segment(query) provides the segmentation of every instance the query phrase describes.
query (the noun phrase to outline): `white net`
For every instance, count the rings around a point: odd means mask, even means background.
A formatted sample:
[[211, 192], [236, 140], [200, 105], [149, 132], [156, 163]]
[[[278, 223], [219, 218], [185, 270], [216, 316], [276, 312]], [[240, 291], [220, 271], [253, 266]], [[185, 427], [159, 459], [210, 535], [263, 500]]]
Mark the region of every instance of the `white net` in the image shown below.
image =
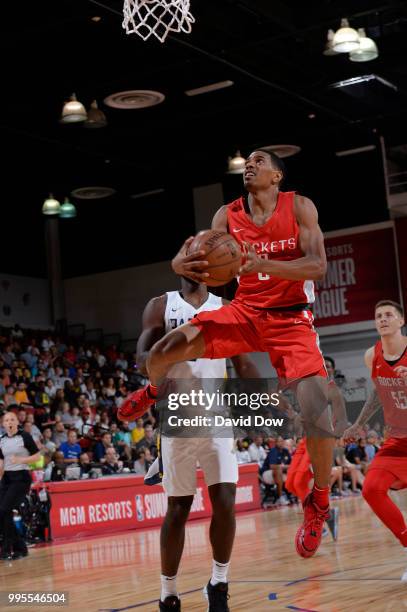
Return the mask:
[[146, 40], [152, 35], [156, 36], [163, 43], [169, 32], [181, 33], [179, 32], [190, 33], [195, 20], [190, 11], [190, 0], [124, 0], [124, 17], [122, 25], [127, 34], [136, 33], [144, 40]]

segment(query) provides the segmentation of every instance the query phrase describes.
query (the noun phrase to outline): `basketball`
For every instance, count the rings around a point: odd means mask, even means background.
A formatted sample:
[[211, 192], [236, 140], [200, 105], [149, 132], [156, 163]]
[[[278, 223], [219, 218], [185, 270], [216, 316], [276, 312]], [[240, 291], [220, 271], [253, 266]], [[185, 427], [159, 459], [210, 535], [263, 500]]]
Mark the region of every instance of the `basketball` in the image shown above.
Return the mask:
[[204, 270], [210, 275], [204, 282], [209, 286], [221, 286], [230, 282], [238, 273], [241, 263], [242, 255], [240, 247], [233, 237], [229, 233], [213, 230], [203, 230], [198, 233], [191, 244], [188, 250], [188, 255], [201, 250], [205, 251], [205, 259], [210, 265]]

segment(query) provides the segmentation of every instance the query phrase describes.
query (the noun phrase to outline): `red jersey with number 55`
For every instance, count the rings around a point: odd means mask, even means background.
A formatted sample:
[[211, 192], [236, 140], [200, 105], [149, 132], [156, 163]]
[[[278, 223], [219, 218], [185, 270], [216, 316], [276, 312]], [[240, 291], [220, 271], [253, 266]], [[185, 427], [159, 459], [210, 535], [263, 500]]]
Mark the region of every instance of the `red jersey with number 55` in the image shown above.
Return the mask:
[[394, 368], [398, 366], [402, 365], [407, 367], [407, 348], [399, 360], [391, 366], [384, 358], [381, 340], [375, 344], [374, 356], [372, 366], [372, 379], [375, 384], [378, 395], [383, 406], [385, 424], [389, 429], [390, 436], [395, 437], [407, 437], [407, 379], [400, 377]]
[[[257, 226], [251, 219], [245, 198], [241, 197], [227, 206], [227, 216], [229, 232], [244, 249], [245, 243], [253, 245], [258, 255], [264, 259], [288, 261], [300, 258], [304, 256], [299, 244], [299, 229], [294, 210], [294, 204], [295, 192], [279, 192], [276, 207], [270, 219], [263, 226]], [[252, 274], [244, 275], [239, 278], [239, 285], [235, 299], [252, 306], [260, 308], [274, 308], [285, 307], [315, 302], [313, 281], [299, 281], [287, 280], [267, 274], [257, 272]]]

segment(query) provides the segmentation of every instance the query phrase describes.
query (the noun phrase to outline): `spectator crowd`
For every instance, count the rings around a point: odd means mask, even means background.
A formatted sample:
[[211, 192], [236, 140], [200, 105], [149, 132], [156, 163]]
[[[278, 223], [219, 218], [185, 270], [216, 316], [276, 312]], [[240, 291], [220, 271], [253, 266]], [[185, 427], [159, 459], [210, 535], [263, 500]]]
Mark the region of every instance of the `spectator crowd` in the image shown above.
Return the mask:
[[[0, 416], [10, 409], [17, 414], [21, 429], [31, 434], [41, 452], [41, 461], [35, 467], [42, 471], [45, 480], [62, 480], [68, 478], [85, 478], [129, 472], [145, 475], [157, 455], [157, 436], [158, 414], [154, 408], [135, 422], [120, 422], [117, 418], [117, 411], [127, 394], [146, 383], [138, 369], [135, 354], [127, 355], [114, 345], [107, 348], [63, 340], [51, 333], [27, 332], [16, 325], [12, 330], [0, 336]], [[257, 463], [259, 467], [259, 479], [265, 499], [276, 505], [287, 505], [295, 500], [284, 487], [287, 471], [299, 440], [291, 432], [287, 438], [276, 435], [266, 436], [251, 431], [247, 436], [236, 441], [237, 463]], [[366, 429], [364, 436], [355, 444], [346, 445], [342, 439], [337, 440], [334, 452], [331, 478], [332, 496], [356, 495], [362, 487], [366, 470], [383, 441], [380, 425], [376, 424], [373, 430]]]

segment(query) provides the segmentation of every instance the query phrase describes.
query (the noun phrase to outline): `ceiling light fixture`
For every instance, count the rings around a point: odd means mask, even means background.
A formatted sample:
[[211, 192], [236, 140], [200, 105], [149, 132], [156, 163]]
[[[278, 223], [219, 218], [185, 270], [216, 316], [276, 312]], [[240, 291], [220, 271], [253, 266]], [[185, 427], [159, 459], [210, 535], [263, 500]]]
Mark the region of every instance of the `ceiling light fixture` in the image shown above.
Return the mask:
[[337, 53], [348, 53], [353, 51], [359, 48], [359, 35], [357, 31], [349, 26], [349, 21], [345, 18], [341, 20], [341, 26], [334, 35], [332, 45], [333, 50]]
[[234, 82], [230, 80], [223, 81], [204, 86], [197, 88], [186, 90], [185, 93], [188, 96], [195, 96], [203, 94], [208, 93], [222, 89], [227, 88], [234, 85]]
[[328, 56], [338, 55], [338, 52], [333, 49], [334, 30], [330, 29], [329, 28], [327, 35], [327, 40], [324, 51], [323, 50], [323, 55]]
[[105, 198], [113, 196], [116, 192], [113, 188], [101, 186], [91, 186], [74, 189], [70, 194], [77, 199], [86, 200], [93, 200]]
[[284, 158], [289, 157], [298, 153], [302, 150], [298, 145], [284, 144], [279, 144], [277, 145], [270, 145], [261, 147], [261, 149], [269, 151], [276, 155], [280, 158]]
[[55, 215], [59, 215], [61, 207], [59, 202], [55, 199], [54, 199], [52, 194], [49, 194], [49, 196], [44, 202], [42, 208], [42, 214], [49, 216]]
[[65, 200], [63, 204], [62, 204], [60, 208], [59, 217], [64, 219], [76, 217], [77, 213], [76, 207], [71, 202], [70, 203], [68, 198], [65, 198]]
[[106, 116], [103, 111], [98, 108], [97, 102], [95, 99], [91, 104], [90, 108], [88, 112], [87, 119], [85, 122], [84, 127], [89, 128], [101, 128], [107, 126], [107, 121]]
[[161, 92], [149, 90], [126, 90], [128, 91], [117, 92], [107, 96], [104, 100], [104, 104], [108, 106], [116, 109], [131, 110], [151, 107], [162, 103], [165, 99], [165, 95]]
[[83, 104], [77, 100], [76, 95], [72, 94], [69, 100], [64, 105], [60, 122], [66, 124], [82, 122], [87, 120], [87, 113], [85, 108]]
[[243, 174], [244, 172], [246, 160], [245, 158], [241, 156], [240, 151], [239, 152], [238, 150], [233, 158], [229, 157], [228, 164], [228, 173], [231, 174]]
[[365, 30], [361, 27], [358, 31], [359, 35], [359, 47], [353, 51], [351, 51], [349, 55], [349, 59], [354, 62], [365, 62], [370, 61], [377, 58], [379, 54], [377, 46], [374, 40], [366, 36]]

